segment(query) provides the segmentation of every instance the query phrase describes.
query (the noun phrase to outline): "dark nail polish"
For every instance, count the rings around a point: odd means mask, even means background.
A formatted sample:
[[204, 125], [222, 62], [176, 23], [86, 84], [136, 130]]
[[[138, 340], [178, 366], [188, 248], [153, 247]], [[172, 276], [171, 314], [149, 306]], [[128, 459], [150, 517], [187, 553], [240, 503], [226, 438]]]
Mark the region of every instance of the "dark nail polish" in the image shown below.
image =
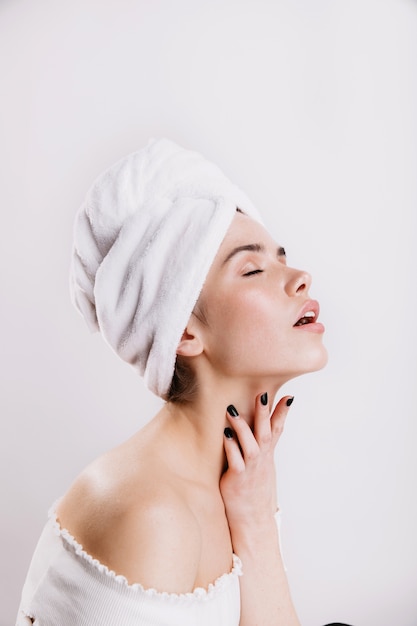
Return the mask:
[[239, 415], [238, 411], [237, 410], [234, 406], [235, 405], [229, 405], [227, 408], [227, 412], [228, 412], [230, 416], [234, 417], [238, 417]]
[[286, 402], [286, 404], [288, 407], [291, 406], [292, 402], [293, 404], [294, 397], [295, 396], [288, 398]]
[[231, 439], [233, 438], [233, 432], [231, 428], [227, 427], [224, 430], [224, 434], [226, 438]]
[[266, 392], [262, 394], [260, 400], [262, 405], [265, 406], [268, 404], [268, 396], [267, 392]]

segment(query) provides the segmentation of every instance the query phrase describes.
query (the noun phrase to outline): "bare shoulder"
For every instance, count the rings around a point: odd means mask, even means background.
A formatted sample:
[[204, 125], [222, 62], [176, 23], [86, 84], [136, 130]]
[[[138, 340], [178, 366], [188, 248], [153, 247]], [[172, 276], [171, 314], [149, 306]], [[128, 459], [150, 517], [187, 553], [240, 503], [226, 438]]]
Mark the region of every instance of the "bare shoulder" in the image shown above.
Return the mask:
[[154, 588], [160, 591], [180, 593], [192, 591], [197, 577], [201, 550], [201, 534], [199, 525], [190, 508], [179, 484], [149, 457], [137, 460], [128, 459], [129, 449], [122, 448], [103, 456], [86, 469], [77, 479], [59, 504], [57, 514], [60, 524], [70, 532], [88, 553], [117, 573], [126, 577], [129, 583], [139, 583], [146, 588]]

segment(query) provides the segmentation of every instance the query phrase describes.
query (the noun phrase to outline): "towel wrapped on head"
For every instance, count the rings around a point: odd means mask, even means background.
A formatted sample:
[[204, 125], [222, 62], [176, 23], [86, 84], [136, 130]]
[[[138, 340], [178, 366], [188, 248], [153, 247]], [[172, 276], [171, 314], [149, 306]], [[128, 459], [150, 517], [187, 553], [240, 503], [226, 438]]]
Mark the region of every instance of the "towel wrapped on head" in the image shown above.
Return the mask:
[[260, 221], [260, 216], [244, 193], [229, 181], [217, 167], [195, 152], [183, 149], [169, 140], [150, 140], [146, 147], [122, 159], [103, 173], [94, 183], [76, 217], [71, 275], [71, 289], [73, 301], [86, 320], [91, 330], [99, 330], [108, 344], [124, 360], [136, 367], [154, 393], [164, 398], [168, 392], [174, 371], [177, 348], [216, 254], [237, 209]]

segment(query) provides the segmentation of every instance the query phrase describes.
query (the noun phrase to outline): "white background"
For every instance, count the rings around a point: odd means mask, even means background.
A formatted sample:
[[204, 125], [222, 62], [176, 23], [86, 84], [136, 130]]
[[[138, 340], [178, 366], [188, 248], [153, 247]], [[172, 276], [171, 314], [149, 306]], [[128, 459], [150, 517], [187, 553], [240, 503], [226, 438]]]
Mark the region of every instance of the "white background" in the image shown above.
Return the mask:
[[325, 371], [291, 382], [285, 391], [296, 395], [278, 455], [280, 503], [284, 513], [284, 549], [292, 591], [303, 626], [318, 626], [331, 621], [344, 621], [357, 626], [415, 626], [417, 622], [416, 382], [417, 2], [408, 0], [177, 0], [1, 0], [0, 9], [1, 351], [1, 429], [0, 626], [12, 625], [25, 574], [48, 508], [86, 463], [135, 432], [160, 406], [129, 367], [113, 355], [99, 336], [92, 336], [68, 300], [68, 271], [73, 217], [94, 177], [120, 157], [144, 145], [149, 138], [166, 136], [213, 159], [253, 199], [277, 240], [287, 248], [290, 264], [310, 270], [314, 277], [312, 295], [320, 300], [330, 360]]

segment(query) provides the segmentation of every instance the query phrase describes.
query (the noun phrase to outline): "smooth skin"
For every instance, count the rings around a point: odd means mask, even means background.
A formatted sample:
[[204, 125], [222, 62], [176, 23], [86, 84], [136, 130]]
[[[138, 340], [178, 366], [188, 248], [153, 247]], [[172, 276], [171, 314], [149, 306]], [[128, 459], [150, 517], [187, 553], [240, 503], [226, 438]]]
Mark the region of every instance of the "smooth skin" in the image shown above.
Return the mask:
[[[213, 263], [199, 300], [176, 351], [190, 360], [199, 385], [195, 399], [189, 404], [167, 403], [153, 419], [129, 440], [96, 460], [81, 474], [60, 502], [57, 511], [59, 521], [83, 546], [86, 551], [130, 582], [168, 592], [180, 593], [207, 586], [231, 568], [233, 551], [242, 559], [244, 574], [241, 578], [241, 626], [298, 626], [299, 622], [292, 603], [280, 553], [278, 533], [274, 517], [277, 507], [274, 455], [289, 409], [286, 396], [280, 400], [271, 414], [271, 407], [279, 387], [295, 376], [321, 368], [327, 362], [320, 325], [310, 330], [295, 325], [303, 308], [309, 301], [311, 278], [308, 273], [288, 267], [281, 249], [261, 225], [239, 212], [235, 217]], [[232, 403], [240, 415], [234, 418], [225, 410]], [[232, 438], [227, 438], [224, 433], [226, 426], [234, 431]], [[268, 393], [268, 403], [265, 407], [259, 398]]]

